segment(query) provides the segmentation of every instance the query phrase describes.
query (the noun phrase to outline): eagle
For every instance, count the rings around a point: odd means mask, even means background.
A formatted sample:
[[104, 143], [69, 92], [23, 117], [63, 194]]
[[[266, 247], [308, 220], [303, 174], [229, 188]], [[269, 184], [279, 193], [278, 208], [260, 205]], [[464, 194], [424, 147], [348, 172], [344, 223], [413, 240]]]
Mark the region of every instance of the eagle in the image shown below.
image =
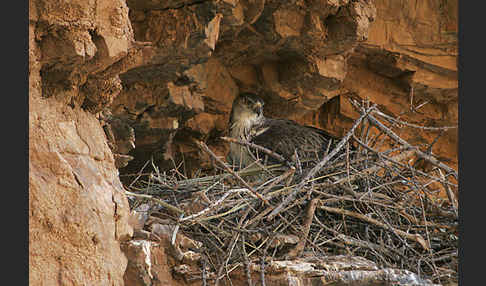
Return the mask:
[[[252, 143], [263, 147], [277, 154], [282, 156], [289, 162], [295, 161], [296, 159], [300, 162], [312, 162], [316, 163], [324, 156], [325, 152], [337, 143], [337, 138], [320, 129], [308, 126], [301, 125], [294, 121], [287, 119], [268, 118], [264, 116], [263, 111], [264, 102], [260, 97], [253, 93], [246, 92], [241, 94], [234, 100], [230, 116], [229, 129], [229, 136], [237, 140]], [[279, 163], [276, 159], [270, 156], [266, 156], [262, 153], [253, 148], [235, 143], [230, 143], [229, 160], [234, 166], [244, 168], [255, 162], [259, 158], [268, 164]]]

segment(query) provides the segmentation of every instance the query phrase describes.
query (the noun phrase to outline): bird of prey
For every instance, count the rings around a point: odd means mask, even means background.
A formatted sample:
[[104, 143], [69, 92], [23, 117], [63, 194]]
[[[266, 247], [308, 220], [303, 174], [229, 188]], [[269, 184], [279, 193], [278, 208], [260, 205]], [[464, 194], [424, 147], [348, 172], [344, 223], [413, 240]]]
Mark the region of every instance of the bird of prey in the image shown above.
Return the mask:
[[[313, 127], [305, 126], [299, 124], [294, 121], [286, 119], [278, 119], [268, 118], [263, 115], [263, 109], [264, 103], [262, 99], [253, 93], [241, 93], [233, 102], [232, 110], [230, 115], [229, 136], [235, 139], [256, 144], [266, 148], [284, 157], [287, 161], [291, 162], [297, 159], [301, 162], [316, 162], [323, 157], [329, 145], [332, 146], [337, 139], [324, 131]], [[265, 161], [263, 154], [254, 149], [235, 143], [230, 143], [229, 159], [233, 165], [243, 168], [253, 163], [258, 157]], [[277, 163], [275, 159], [267, 156], [267, 163]]]

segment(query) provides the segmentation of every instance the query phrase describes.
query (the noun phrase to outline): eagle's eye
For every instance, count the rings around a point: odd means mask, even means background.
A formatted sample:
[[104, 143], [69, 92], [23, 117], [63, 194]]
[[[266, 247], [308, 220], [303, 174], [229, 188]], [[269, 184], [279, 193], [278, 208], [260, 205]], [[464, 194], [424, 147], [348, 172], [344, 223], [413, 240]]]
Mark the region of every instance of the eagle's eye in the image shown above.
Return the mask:
[[242, 95], [240, 98], [240, 103], [244, 106], [260, 114], [261, 114], [263, 105], [264, 104], [262, 100], [259, 98], [255, 96], [247, 95]]

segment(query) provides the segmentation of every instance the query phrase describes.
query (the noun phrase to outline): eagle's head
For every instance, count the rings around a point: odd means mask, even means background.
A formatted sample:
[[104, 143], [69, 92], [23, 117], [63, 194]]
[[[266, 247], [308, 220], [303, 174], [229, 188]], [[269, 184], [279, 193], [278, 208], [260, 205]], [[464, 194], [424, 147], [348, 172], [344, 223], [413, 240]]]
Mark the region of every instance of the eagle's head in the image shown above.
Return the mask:
[[264, 103], [262, 99], [255, 94], [245, 92], [247, 93], [242, 93], [234, 100], [232, 109], [231, 114], [231, 122], [236, 123], [240, 123], [246, 125], [251, 125], [262, 118], [263, 118], [263, 107]]

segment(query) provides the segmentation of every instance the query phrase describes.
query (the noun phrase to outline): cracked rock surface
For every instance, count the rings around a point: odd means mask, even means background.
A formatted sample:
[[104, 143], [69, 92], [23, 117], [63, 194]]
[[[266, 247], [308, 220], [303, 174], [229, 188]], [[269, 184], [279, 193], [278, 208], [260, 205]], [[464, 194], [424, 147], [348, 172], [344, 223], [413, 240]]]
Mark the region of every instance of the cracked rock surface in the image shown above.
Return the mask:
[[29, 2], [29, 217], [29, 285], [124, 285], [123, 278], [128, 261], [120, 248], [120, 242], [128, 240], [134, 232], [128, 223], [129, 206], [119, 176], [114, 157], [101, 124], [94, 114], [110, 103], [122, 88], [118, 73], [129, 66], [126, 59], [138, 50], [132, 50], [133, 35], [128, 16], [128, 8], [123, 1], [75, 1], [63, 2], [38, 0]]
[[[458, 120], [457, 41], [457, 1], [422, 0], [326, 0], [314, 1], [292, 0], [169, 0], [111, 0], [83, 1], [29, 0], [29, 281], [31, 285], [139, 285], [134, 283], [189, 285], [182, 280], [173, 280], [170, 267], [175, 265], [166, 248], [154, 243], [129, 243], [133, 230], [129, 223], [129, 207], [119, 175], [138, 172], [150, 157], [164, 171], [183, 161], [188, 177], [199, 169], [212, 167], [209, 161], [192, 142], [193, 138], [203, 141], [219, 156], [226, 157], [228, 144], [219, 139], [227, 130], [232, 101], [241, 91], [259, 92], [265, 101], [265, 116], [292, 119], [304, 124], [321, 128], [336, 136], [342, 136], [358, 116], [346, 98], [367, 99], [378, 104], [382, 111], [418, 125], [433, 126], [455, 126]], [[424, 146], [434, 142], [431, 151], [453, 167], [457, 167], [457, 129], [450, 129], [440, 134], [414, 129], [402, 129], [399, 135], [412, 144]], [[154, 252], [149, 276], [129, 276], [139, 274], [151, 248]], [[295, 285], [293, 281], [277, 274], [274, 285]], [[189, 262], [177, 268], [180, 273], [191, 270]], [[383, 271], [383, 277], [397, 277]], [[305, 279], [301, 272], [296, 279]]]
[[90, 114], [78, 108], [74, 109], [51, 98], [31, 97], [29, 101], [30, 110], [29, 117], [29, 271], [30, 285], [94, 285], [123, 285], [123, 276], [128, 261], [120, 249], [120, 242], [128, 239], [132, 234], [132, 230], [128, 223], [129, 205], [115, 167], [113, 156], [106, 142], [104, 133], [98, 121]]

